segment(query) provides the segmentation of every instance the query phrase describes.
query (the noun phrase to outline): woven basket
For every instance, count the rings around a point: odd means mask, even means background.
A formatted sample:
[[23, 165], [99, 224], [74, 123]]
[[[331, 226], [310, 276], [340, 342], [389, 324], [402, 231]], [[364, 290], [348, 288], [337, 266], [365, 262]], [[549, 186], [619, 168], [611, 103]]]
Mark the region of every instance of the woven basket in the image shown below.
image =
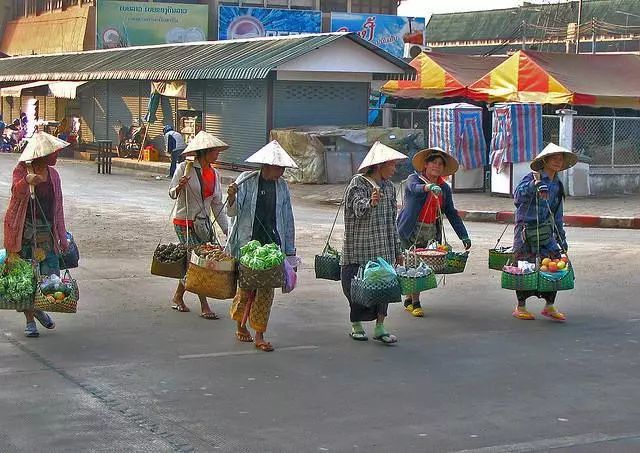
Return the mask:
[[323, 279], [335, 281], [339, 281], [341, 279], [340, 258], [339, 256], [329, 255], [316, 255], [314, 265], [316, 279]]
[[422, 277], [418, 277], [398, 276], [398, 281], [400, 285], [401, 289], [401, 295], [407, 295], [414, 294], [431, 289], [437, 288], [437, 282], [436, 277], [434, 273], [430, 273], [429, 275]]
[[166, 277], [171, 278], [180, 279], [184, 278], [186, 272], [187, 266], [186, 255], [184, 258], [178, 261], [174, 262], [162, 262], [158, 260], [154, 257], [152, 260], [151, 269], [151, 274], [153, 275]]
[[234, 298], [237, 290], [237, 273], [235, 270], [231, 271], [225, 271], [215, 270], [199, 266], [190, 261], [186, 274], [185, 286], [186, 290], [197, 295], [221, 300]]
[[402, 297], [401, 286], [397, 279], [387, 282], [381, 282], [371, 283], [356, 276], [351, 283], [351, 300], [353, 303], [367, 307], [372, 307], [380, 304], [389, 303], [396, 303], [401, 301]]
[[446, 259], [447, 253], [442, 251], [422, 249], [417, 249], [414, 251], [407, 251], [407, 267], [416, 267], [421, 263], [423, 263], [431, 268], [436, 274], [444, 270], [446, 265]]
[[469, 251], [458, 253], [460, 252], [451, 252], [446, 253], [445, 261], [445, 265], [443, 269], [435, 272], [435, 273], [440, 274], [451, 274], [460, 273], [464, 272], [469, 255]]
[[575, 274], [571, 265], [565, 275], [561, 278], [557, 280], [547, 278], [542, 272], [539, 273], [538, 284], [538, 291], [543, 292], [551, 292], [574, 289]]
[[281, 288], [284, 284], [283, 265], [278, 265], [266, 270], [255, 270], [240, 264], [239, 268], [238, 283], [241, 288], [247, 290], [253, 290], [261, 288]]
[[515, 256], [510, 246], [507, 248], [501, 248], [489, 249], [489, 253], [488, 264], [489, 269], [497, 270], [501, 271], [505, 265], [506, 265], [510, 262], [514, 262]]
[[34, 299], [33, 308], [36, 309], [48, 312], [69, 313], [76, 313], [79, 296], [79, 289], [76, 280], [70, 279], [69, 283], [71, 286], [71, 291], [70, 295], [63, 299], [58, 301], [58, 300], [53, 301], [47, 298], [42, 292], [39, 286], [36, 289]]
[[538, 276], [539, 272], [535, 272], [528, 274], [513, 274], [503, 271], [502, 270], [501, 281], [501, 286], [505, 289], [523, 291], [533, 291], [538, 289]]

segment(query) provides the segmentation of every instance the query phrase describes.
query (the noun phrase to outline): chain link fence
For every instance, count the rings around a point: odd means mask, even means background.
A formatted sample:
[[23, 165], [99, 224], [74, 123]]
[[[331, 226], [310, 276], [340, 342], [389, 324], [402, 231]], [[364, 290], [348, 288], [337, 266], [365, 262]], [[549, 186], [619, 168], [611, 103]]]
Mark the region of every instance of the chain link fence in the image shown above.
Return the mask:
[[640, 166], [640, 117], [590, 116], [575, 116], [574, 121], [574, 134], [573, 141], [574, 151], [589, 157], [591, 166]]
[[555, 115], [543, 115], [542, 119], [543, 141], [544, 144], [552, 143], [559, 144], [559, 138], [560, 120], [559, 116]]

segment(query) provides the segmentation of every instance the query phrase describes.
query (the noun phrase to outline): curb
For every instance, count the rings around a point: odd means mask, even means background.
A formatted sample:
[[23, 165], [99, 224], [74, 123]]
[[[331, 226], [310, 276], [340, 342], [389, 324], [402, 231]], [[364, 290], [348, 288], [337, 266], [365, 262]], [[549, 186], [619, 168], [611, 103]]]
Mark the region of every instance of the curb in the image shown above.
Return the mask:
[[[604, 216], [582, 215], [564, 215], [564, 224], [568, 226], [588, 228], [605, 228], [628, 229], [640, 229], [640, 217], [622, 217]], [[506, 223], [514, 223], [514, 213], [510, 211], [469, 211], [459, 210], [458, 212], [465, 221], [477, 222]]]
[[[155, 173], [163, 176], [169, 173], [169, 163], [163, 162], [150, 162], [125, 159], [120, 160], [112, 159], [112, 167], [128, 169], [143, 172]], [[225, 176], [227, 175], [221, 175], [221, 184], [227, 185], [235, 181], [235, 177]]]

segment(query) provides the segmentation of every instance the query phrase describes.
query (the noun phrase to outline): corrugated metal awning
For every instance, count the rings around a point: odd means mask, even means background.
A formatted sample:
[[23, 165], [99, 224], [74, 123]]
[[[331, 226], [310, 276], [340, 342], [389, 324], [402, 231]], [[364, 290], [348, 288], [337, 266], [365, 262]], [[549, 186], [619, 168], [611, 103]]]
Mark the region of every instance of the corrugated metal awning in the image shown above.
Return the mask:
[[0, 89], [0, 95], [4, 97], [19, 97], [22, 93], [23, 90], [48, 86], [48, 93], [57, 98], [75, 99], [77, 88], [87, 82], [63, 82], [40, 81], [24, 84], [5, 87]]
[[321, 34], [263, 38], [137, 47], [48, 55], [40, 55], [0, 59], [0, 82], [23, 82], [43, 80], [56, 81], [78, 81], [123, 79], [136, 80], [187, 80], [210, 79], [262, 79], [279, 66], [338, 40], [352, 40], [398, 67], [398, 71], [385, 74], [390, 77], [404, 77], [405, 73], [414, 74], [414, 70], [405, 62], [352, 33], [327, 33]]

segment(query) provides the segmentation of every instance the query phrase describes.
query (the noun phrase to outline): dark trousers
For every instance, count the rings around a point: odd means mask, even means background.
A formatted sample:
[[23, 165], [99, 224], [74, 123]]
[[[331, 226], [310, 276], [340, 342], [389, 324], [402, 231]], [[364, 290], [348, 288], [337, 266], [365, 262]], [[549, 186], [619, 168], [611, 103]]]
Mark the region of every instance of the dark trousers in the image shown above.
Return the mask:
[[351, 298], [351, 283], [354, 277], [357, 275], [360, 265], [356, 264], [341, 265], [341, 281], [343, 292], [349, 302], [350, 308], [350, 321], [352, 322], [371, 321], [376, 320], [379, 315], [387, 316], [388, 304], [381, 304], [371, 307], [365, 307], [361, 305], [352, 303]]
[[184, 157], [181, 155], [184, 150], [184, 148], [177, 148], [179, 149], [174, 149], [171, 153], [171, 162], [169, 172], [169, 176], [173, 178], [177, 165], [184, 160]]
[[541, 293], [537, 291], [516, 291], [516, 295], [518, 302], [518, 306], [524, 307], [526, 304], [526, 299], [530, 297], [535, 296], [542, 298], [546, 301], [546, 304], [550, 305], [554, 304], [557, 292], [543, 292]]

